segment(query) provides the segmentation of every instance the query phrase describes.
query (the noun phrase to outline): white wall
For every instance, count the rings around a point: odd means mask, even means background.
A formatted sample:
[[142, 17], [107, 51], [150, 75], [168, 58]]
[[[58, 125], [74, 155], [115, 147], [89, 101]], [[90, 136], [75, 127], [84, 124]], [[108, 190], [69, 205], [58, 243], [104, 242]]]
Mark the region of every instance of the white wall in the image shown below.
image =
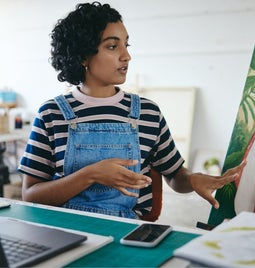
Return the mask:
[[[128, 0], [108, 0], [122, 15], [130, 36], [132, 60], [126, 85], [134, 85], [139, 73], [139, 86], [189, 86], [198, 88], [196, 109], [191, 151], [193, 157], [196, 151], [203, 148], [211, 148], [225, 151], [227, 148], [245, 81], [255, 41], [254, 29], [255, 21], [255, 0]], [[20, 96], [20, 104], [35, 112], [42, 102], [64, 91], [67, 86], [57, 81], [56, 74], [48, 62], [50, 46], [49, 34], [53, 26], [58, 19], [73, 9], [80, 1], [70, 0], [0, 0], [0, 88], [7, 86], [13, 88]]]

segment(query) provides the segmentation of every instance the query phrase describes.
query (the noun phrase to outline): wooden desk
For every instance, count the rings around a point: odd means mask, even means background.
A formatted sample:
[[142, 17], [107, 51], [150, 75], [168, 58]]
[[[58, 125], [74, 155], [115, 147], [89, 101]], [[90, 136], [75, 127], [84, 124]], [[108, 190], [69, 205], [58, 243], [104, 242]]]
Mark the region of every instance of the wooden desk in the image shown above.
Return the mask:
[[[11, 207], [0, 210], [0, 215], [42, 224], [75, 230], [107, 236], [113, 236], [115, 241], [73, 262], [68, 267], [124, 267], [157, 267], [163, 265], [167, 267], [176, 267], [176, 259], [172, 258], [172, 254], [173, 250], [198, 236], [201, 230], [187, 228], [175, 227], [172, 233], [163, 240], [157, 247], [149, 249], [148, 248], [130, 247], [121, 245], [119, 239], [143, 222], [142, 221], [109, 216], [86, 212], [41, 205], [20, 201], [10, 200], [6, 200], [11, 203]], [[188, 263], [183, 261], [184, 266]], [[178, 267], [181, 267], [179, 260]], [[169, 258], [171, 260], [166, 263]]]

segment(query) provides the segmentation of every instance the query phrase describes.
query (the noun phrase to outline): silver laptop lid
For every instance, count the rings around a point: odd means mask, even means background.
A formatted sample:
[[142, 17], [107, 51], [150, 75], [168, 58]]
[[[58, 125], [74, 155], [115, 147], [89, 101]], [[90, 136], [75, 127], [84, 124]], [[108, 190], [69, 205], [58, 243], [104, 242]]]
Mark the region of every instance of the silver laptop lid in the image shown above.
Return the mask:
[[1, 260], [0, 267], [18, 267], [31, 266], [65, 251], [79, 245], [87, 239], [86, 236], [46, 226], [37, 225], [32, 223], [5, 217], [0, 217], [0, 239], [1, 243], [0, 248], [0, 254]]

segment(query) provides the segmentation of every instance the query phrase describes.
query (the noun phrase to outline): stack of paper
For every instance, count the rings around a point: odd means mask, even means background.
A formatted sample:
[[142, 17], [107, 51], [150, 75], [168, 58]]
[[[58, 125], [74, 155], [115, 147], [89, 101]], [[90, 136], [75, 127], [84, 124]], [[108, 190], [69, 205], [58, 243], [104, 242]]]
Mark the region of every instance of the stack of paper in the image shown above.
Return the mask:
[[174, 256], [184, 258], [194, 262], [197, 262], [206, 266], [213, 267], [211, 266], [220, 267], [250, 267], [248, 268], [255, 267], [255, 213], [247, 212], [243, 212], [229, 221], [221, 224], [213, 230], [191, 241], [174, 251]]

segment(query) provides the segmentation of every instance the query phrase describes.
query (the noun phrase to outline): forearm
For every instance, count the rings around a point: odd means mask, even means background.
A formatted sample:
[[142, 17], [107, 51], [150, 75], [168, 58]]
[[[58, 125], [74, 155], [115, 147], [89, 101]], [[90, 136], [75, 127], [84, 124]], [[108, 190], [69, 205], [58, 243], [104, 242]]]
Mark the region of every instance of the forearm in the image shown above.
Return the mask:
[[90, 186], [93, 182], [89, 175], [89, 168], [85, 168], [78, 171], [67, 176], [57, 180], [47, 181], [40, 181], [40, 180], [30, 176], [25, 175], [23, 182], [22, 193], [22, 197], [24, 201], [32, 202], [50, 205], [59, 206], [65, 203], [66, 201], [75, 196]]
[[193, 191], [194, 190], [191, 184], [190, 179], [192, 174], [189, 170], [184, 167], [181, 167], [175, 175], [174, 177], [168, 178], [166, 176], [166, 181], [169, 186], [175, 191], [181, 193], [188, 193]]

